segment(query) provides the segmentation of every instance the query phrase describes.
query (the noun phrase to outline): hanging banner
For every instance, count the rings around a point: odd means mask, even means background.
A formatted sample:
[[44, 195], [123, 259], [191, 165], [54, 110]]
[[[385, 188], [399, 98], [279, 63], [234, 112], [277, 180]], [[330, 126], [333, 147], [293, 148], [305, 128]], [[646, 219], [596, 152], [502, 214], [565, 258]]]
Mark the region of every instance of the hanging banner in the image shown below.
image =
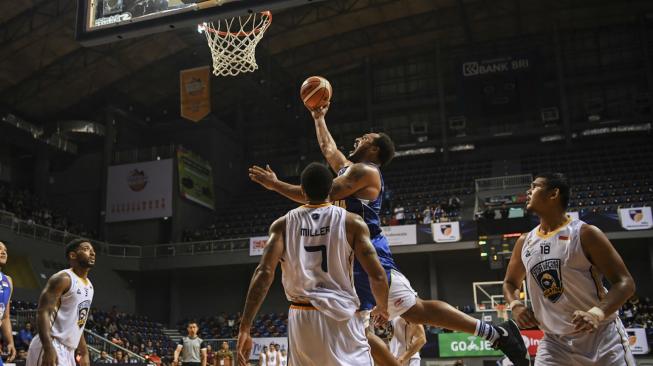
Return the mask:
[[445, 222], [441, 223], [431, 223], [433, 239], [436, 243], [447, 242], [456, 242], [461, 240], [460, 229], [459, 222]]
[[209, 162], [204, 160], [190, 151], [186, 150], [179, 146], [177, 150], [178, 173], [179, 179], [179, 190], [182, 197], [211, 209], [214, 209], [214, 200], [213, 185], [212, 168]]
[[137, 220], [166, 217], [172, 216], [172, 196], [173, 162], [171, 158], [166, 160], [153, 161], [113, 166], [109, 166], [107, 182], [106, 222], [113, 222]]
[[210, 79], [210, 66], [204, 66], [196, 68], [183, 70], [180, 71], [180, 99], [181, 105], [180, 109], [182, 117], [194, 122], [198, 122], [209, 114], [211, 110]]
[[383, 226], [382, 228], [383, 234], [388, 240], [390, 246], [411, 245], [417, 245], [417, 236], [416, 225], [399, 225], [397, 226]]
[[267, 243], [269, 236], [260, 236], [258, 237], [250, 237], [249, 248], [249, 255], [252, 256], [259, 256], [263, 254], [263, 252], [264, 248]]
[[628, 337], [629, 345], [633, 354], [638, 355], [649, 354], [649, 348], [646, 333], [646, 329], [640, 328], [628, 328], [626, 330]]
[[250, 356], [250, 360], [258, 360], [261, 352], [264, 346], [268, 346], [269, 349], [270, 344], [280, 345], [280, 350], [288, 350], [288, 339], [285, 337], [269, 337], [267, 338], [252, 338], [252, 350]]
[[639, 207], [635, 208], [623, 208], [619, 209], [619, 217], [621, 225], [624, 229], [629, 230], [642, 230], [649, 229], [653, 227], [653, 221], [651, 207]]

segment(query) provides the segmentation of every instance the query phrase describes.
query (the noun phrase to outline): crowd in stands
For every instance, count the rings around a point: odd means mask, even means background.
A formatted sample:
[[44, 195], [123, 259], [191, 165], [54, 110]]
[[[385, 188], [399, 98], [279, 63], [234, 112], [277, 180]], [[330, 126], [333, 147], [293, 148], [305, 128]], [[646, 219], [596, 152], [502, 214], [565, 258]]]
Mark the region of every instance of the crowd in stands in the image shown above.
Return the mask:
[[412, 224], [427, 224], [441, 222], [455, 221], [460, 219], [460, 211], [462, 206], [462, 202], [460, 198], [455, 195], [434, 204], [427, 204], [421, 210], [418, 206], [408, 207], [404, 207], [400, 202], [392, 207], [392, 201], [388, 200], [388, 204], [384, 203], [384, 208], [381, 215], [381, 224], [384, 226], [407, 225]]
[[[224, 312], [219, 315], [198, 319], [199, 333], [202, 338], [213, 338], [220, 339], [237, 337], [240, 322], [241, 312], [229, 314]], [[286, 313], [269, 313], [259, 315], [254, 322], [251, 331], [252, 337], [286, 337], [288, 321]], [[189, 319], [185, 319], [178, 323], [178, 328], [180, 332], [184, 333]]]
[[72, 223], [66, 216], [50, 207], [37, 196], [26, 189], [16, 189], [6, 184], [0, 182], [0, 211], [6, 211], [12, 213], [18, 218], [26, 221], [30, 224], [35, 224], [44, 226], [85, 237], [96, 238], [97, 234], [87, 229], [82, 225]]
[[[152, 355], [158, 356], [170, 354], [173, 350], [175, 346], [174, 342], [162, 333], [163, 325], [149, 320], [147, 316], [130, 314], [117, 311], [115, 306], [108, 312], [92, 309], [87, 324], [87, 328], [97, 334], [109, 340], [114, 344], [131, 351], [144, 357], [148, 357]], [[115, 350], [113, 355], [115, 359], [129, 358], [129, 355], [119, 350]]]

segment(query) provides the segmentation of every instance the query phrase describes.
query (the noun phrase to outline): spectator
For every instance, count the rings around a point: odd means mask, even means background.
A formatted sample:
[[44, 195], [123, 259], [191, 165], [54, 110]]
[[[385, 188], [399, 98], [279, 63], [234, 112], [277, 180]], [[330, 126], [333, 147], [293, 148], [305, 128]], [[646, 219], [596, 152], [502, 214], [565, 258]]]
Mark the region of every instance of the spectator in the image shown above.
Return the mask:
[[[215, 366], [218, 366], [233, 365], [233, 360], [234, 356], [232, 351], [229, 349], [229, 345], [227, 341], [223, 342], [222, 342], [220, 350], [216, 353]], [[229, 360], [228, 362], [226, 361]]]
[[116, 350], [114, 354], [114, 363], [126, 363], [126, 361], [122, 350]]
[[505, 203], [503, 203], [499, 211], [500, 211], [500, 215], [501, 219], [507, 219], [509, 215], [509, 210]]
[[18, 341], [17, 348], [22, 349], [26, 349], [30, 346], [29, 345], [33, 338], [32, 326], [30, 322], [26, 322], [23, 329], [20, 330], [18, 336]]
[[433, 221], [437, 223], [438, 221], [439, 223], [443, 215], [443, 211], [441, 206], [442, 205], [438, 204], [433, 208], [432, 207], [433, 213]]
[[403, 207], [401, 206], [397, 206], [399, 207], [395, 207], [394, 212], [394, 216], [397, 221], [399, 225], [403, 225], [405, 221], [405, 212]]
[[99, 357], [94, 360], [95, 363], [111, 363], [113, 362], [109, 359], [108, 354], [106, 351], [102, 350]]
[[156, 351], [154, 351], [149, 355], [148, 355], [147, 359], [151, 362], [158, 366], [161, 366], [162, 362], [162, 358], [157, 355]]
[[155, 351], [153, 344], [151, 340], [148, 340], [147, 342], [144, 350], [146, 354], [153, 354]]
[[26, 349], [19, 349], [17, 355], [16, 362], [17, 364], [20, 360], [21, 361], [25, 362], [27, 358], [27, 353]]
[[431, 208], [427, 206], [422, 212], [422, 218], [423, 216], [422, 223], [425, 224], [430, 224], [432, 221], [432, 213]]
[[215, 353], [212, 349], [212, 346], [209, 344], [206, 345], [207, 361], [207, 365], [213, 365], [214, 363]]

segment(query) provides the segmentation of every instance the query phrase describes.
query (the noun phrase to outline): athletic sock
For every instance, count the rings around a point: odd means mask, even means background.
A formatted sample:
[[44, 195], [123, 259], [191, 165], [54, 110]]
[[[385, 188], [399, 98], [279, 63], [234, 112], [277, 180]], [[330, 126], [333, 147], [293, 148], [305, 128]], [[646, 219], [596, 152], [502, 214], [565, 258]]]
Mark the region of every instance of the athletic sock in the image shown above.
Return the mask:
[[480, 320], [477, 320], [476, 327], [474, 335], [481, 337], [493, 344], [500, 338], [499, 332], [491, 325], [484, 322]]

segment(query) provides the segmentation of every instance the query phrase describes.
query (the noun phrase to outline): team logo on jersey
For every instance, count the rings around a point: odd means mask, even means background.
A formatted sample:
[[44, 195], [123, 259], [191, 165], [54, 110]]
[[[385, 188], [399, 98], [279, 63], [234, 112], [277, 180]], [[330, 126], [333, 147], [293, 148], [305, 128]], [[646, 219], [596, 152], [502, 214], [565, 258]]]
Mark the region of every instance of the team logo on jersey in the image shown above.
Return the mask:
[[542, 290], [544, 297], [554, 303], [559, 300], [564, 291], [562, 280], [561, 265], [560, 259], [549, 259], [538, 263], [533, 266], [530, 271], [531, 274]]
[[320, 216], [318, 213], [313, 213], [312, 215], [311, 213], [311, 218], [314, 220], [318, 220]]
[[91, 302], [88, 300], [86, 300], [78, 304], [77, 310], [78, 316], [77, 325], [81, 328], [84, 326], [87, 320], [90, 309]]
[[637, 209], [630, 209], [628, 212], [631, 219], [635, 222], [639, 222], [643, 220], [644, 218], [643, 210], [639, 208]]

